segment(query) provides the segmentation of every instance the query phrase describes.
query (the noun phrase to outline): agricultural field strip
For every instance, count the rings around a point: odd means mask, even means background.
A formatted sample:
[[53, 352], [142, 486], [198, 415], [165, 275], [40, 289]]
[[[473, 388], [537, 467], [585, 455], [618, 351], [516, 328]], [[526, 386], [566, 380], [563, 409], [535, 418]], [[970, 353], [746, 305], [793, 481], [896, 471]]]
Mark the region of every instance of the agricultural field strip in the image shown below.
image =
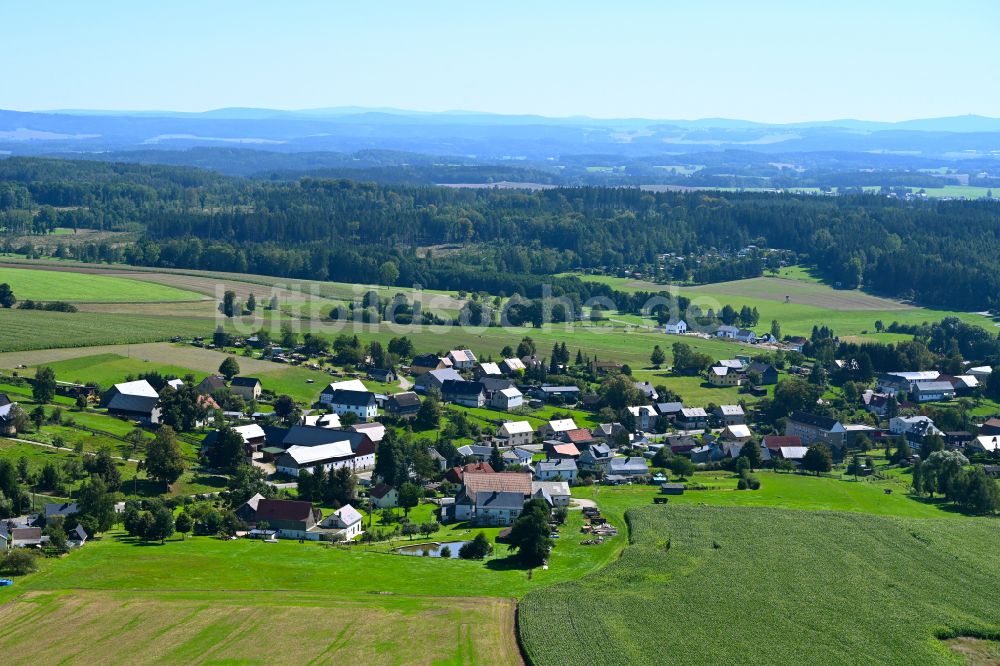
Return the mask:
[[0, 265], [0, 282], [9, 283], [20, 300], [66, 301], [75, 302], [152, 302], [164, 303], [199, 300], [203, 298], [200, 294], [162, 284], [153, 284], [125, 277], [73, 272], [58, 272], [25, 267], [13, 267], [9, 265]]

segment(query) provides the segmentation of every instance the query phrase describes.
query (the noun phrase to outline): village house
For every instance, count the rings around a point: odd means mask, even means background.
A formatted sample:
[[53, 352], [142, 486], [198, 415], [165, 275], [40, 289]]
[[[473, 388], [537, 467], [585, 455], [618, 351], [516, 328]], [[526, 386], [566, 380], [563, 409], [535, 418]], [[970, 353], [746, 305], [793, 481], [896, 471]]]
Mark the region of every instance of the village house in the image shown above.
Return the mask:
[[302, 470], [307, 471], [313, 474], [319, 469], [326, 471], [347, 467], [353, 470], [364, 469], [358, 465], [358, 459], [351, 447], [349, 441], [344, 440], [315, 446], [291, 446], [282, 454], [277, 457], [275, 464], [277, 471], [297, 478]]
[[682, 319], [672, 319], [665, 324], [664, 325], [664, 332], [667, 334], [682, 335], [687, 333], [688, 329], [686, 322]]
[[325, 428], [339, 428], [343, 426], [338, 415], [330, 413], [311, 413], [304, 414], [300, 420], [301, 425], [313, 426]]
[[523, 373], [525, 369], [525, 365], [520, 358], [513, 358], [503, 359], [499, 364], [502, 373], [508, 376]]
[[262, 385], [259, 379], [254, 377], [246, 377], [238, 376], [233, 379], [230, 385], [231, 392], [247, 401], [254, 401], [259, 400], [262, 392]]
[[708, 380], [711, 385], [720, 387], [741, 386], [743, 379], [743, 375], [737, 370], [724, 366], [714, 366], [709, 369], [708, 376]]
[[459, 350], [452, 350], [448, 352], [447, 357], [454, 369], [459, 370], [471, 369], [477, 364], [477, 359], [474, 353], [468, 349], [461, 349]]
[[751, 330], [745, 329], [739, 329], [733, 337], [736, 341], [748, 344], [756, 344], [760, 338]]
[[569, 506], [571, 495], [569, 484], [565, 481], [532, 481], [532, 498], [544, 498], [553, 506]]
[[368, 469], [374, 466], [375, 444], [366, 433], [347, 430], [338, 430], [313, 426], [295, 425], [286, 431], [279, 442], [282, 449], [287, 449], [293, 446], [311, 447], [340, 442], [347, 442], [355, 457], [353, 461], [346, 461], [344, 465], [356, 470]]
[[341, 417], [347, 414], [354, 414], [362, 421], [367, 421], [376, 418], [378, 413], [378, 404], [374, 393], [370, 391], [359, 391], [338, 389], [331, 391], [324, 389], [320, 396], [320, 402], [325, 405], [334, 413]]
[[367, 374], [370, 379], [377, 382], [387, 384], [395, 383], [398, 379], [398, 375], [393, 367], [387, 368], [374, 368], [369, 370]]
[[493, 362], [483, 362], [475, 367], [474, 375], [477, 379], [481, 379], [483, 377], [499, 377], [503, 375], [498, 364]]
[[761, 362], [752, 362], [747, 368], [747, 375], [754, 375], [759, 377], [758, 385], [772, 385], [777, 384], [778, 378], [778, 371], [773, 365]]
[[7, 399], [6, 394], [1, 394], [4, 399], [3, 404], [0, 404], [0, 434], [11, 436], [17, 434], [16, 425], [14, 417], [13, 410], [17, 403]]
[[510, 411], [523, 407], [523, 395], [516, 387], [510, 387], [495, 392], [490, 399], [490, 405], [497, 410]]
[[695, 408], [682, 408], [677, 421], [678, 426], [686, 430], [703, 429], [707, 426], [708, 414], [703, 408], [697, 407]]
[[447, 402], [450, 402], [468, 407], [478, 408], [485, 406], [485, 393], [481, 383], [462, 380], [454, 380], [450, 379], [444, 381], [441, 388], [442, 399]]
[[393, 486], [384, 483], [380, 483], [369, 489], [369, 497], [373, 506], [380, 509], [398, 507], [398, 492]]
[[288, 500], [270, 499], [259, 499], [252, 523], [258, 526], [265, 523], [268, 529], [275, 531], [278, 537], [293, 539], [320, 540], [320, 533], [315, 530], [322, 517], [322, 513], [309, 502]]
[[649, 469], [645, 459], [640, 457], [631, 457], [623, 458], [615, 457], [610, 460], [607, 467], [607, 476], [616, 476], [634, 480], [639, 477], [645, 476], [649, 474]]
[[675, 422], [680, 413], [683, 408], [683, 404], [680, 402], [659, 402], [654, 404], [655, 409], [659, 415], [664, 417], [670, 421]]
[[824, 443], [832, 449], [842, 447], [846, 430], [840, 422], [831, 418], [802, 411], [796, 411], [787, 418], [784, 435], [799, 437], [805, 447], [818, 442]]
[[208, 375], [196, 387], [196, 391], [201, 394], [211, 394], [219, 390], [227, 388], [225, 380], [223, 377], [216, 375]]
[[560, 433], [557, 439], [563, 442], [573, 444], [579, 447], [586, 446], [596, 441], [589, 429], [583, 428], [578, 428]]
[[721, 440], [743, 444], [751, 439], [752, 434], [748, 426], [744, 424], [732, 424], [726, 426], [720, 435]]
[[260, 500], [265, 499], [263, 495], [259, 493], [257, 493], [244, 503], [235, 509], [234, 513], [241, 521], [248, 523], [253, 523], [255, 519], [257, 508]]
[[652, 430], [655, 426], [657, 418], [657, 414], [653, 406], [649, 405], [643, 405], [641, 406], [631, 406], [627, 408], [634, 420], [636, 429], [642, 431], [647, 431]]
[[541, 481], [558, 480], [566, 481], [570, 483], [575, 483], [578, 473], [578, 467], [573, 457], [565, 457], [567, 458], [551, 459], [538, 462], [535, 469], [535, 475], [536, 479]]
[[503, 441], [504, 445], [509, 446], [523, 446], [529, 444], [533, 441], [534, 431], [531, 425], [528, 421], [518, 421], [514, 422], [506, 422], [499, 427], [497, 433], [497, 438]]
[[363, 521], [362, 516], [352, 505], [346, 504], [335, 511], [322, 522], [323, 527], [339, 530], [336, 534], [344, 541], [351, 541], [362, 534]]
[[577, 401], [581, 393], [579, 387], [570, 385], [568, 386], [543, 386], [532, 388], [531, 393], [536, 397], [547, 402], [563, 402], [572, 403]]
[[907, 372], [896, 372], [884, 373], [878, 376], [876, 382], [876, 389], [881, 393], [888, 395], [909, 394], [914, 390], [919, 382], [935, 382], [941, 373], [934, 371], [909, 371]]
[[653, 403], [659, 398], [659, 396], [653, 385], [649, 382], [634, 382], [635, 389], [638, 389], [645, 399]]
[[385, 437], [386, 429], [385, 425], [379, 422], [366, 422], [364, 423], [357, 423], [347, 427], [346, 430], [366, 435], [373, 444], [377, 447]]
[[719, 405], [714, 412], [715, 415], [723, 425], [745, 424], [745, 413], [741, 405], [738, 404], [734, 405]]
[[545, 424], [539, 427], [538, 432], [542, 439], [549, 439], [557, 437], [562, 433], [571, 430], [575, 430], [579, 428], [571, 417], [564, 419], [560, 419], [552, 420]]
[[494, 501], [489, 514], [484, 520], [496, 520], [500, 518], [508, 522], [493, 524], [511, 524], [520, 514], [520, 510], [532, 494], [532, 479], [530, 473], [516, 472], [482, 473], [467, 472], [463, 474], [462, 487], [456, 497], [453, 505], [444, 507], [443, 518], [461, 521], [467, 520], [476, 525], [480, 524], [480, 518], [477, 513], [480, 506], [479, 499], [480, 493], [489, 498], [493, 493], [513, 493], [520, 497], [521, 507], [514, 511], [512, 505], [512, 497]]
[[496, 377], [484, 376], [477, 379], [478, 383], [482, 386], [484, 391], [486, 400], [490, 401], [495, 393], [505, 389], [514, 387], [514, 383], [511, 379], [503, 377]]
[[592, 437], [596, 440], [602, 440], [609, 441], [613, 443], [620, 437], [632, 437], [627, 430], [621, 423], [614, 422], [612, 423], [601, 423], [591, 431]]
[[159, 395], [146, 379], [116, 384], [103, 395], [102, 406], [106, 407], [109, 415], [150, 425], [155, 425], [160, 422], [161, 412], [159, 405]]
[[472, 458], [482, 462], [488, 461], [491, 457], [493, 449], [491, 446], [475, 444], [464, 445], [457, 448], [458, 454], [465, 458]]
[[773, 435], [766, 435], [762, 441], [762, 447], [771, 453], [772, 457], [779, 453], [782, 447], [802, 447], [802, 439], [797, 436]]
[[994, 453], [1000, 449], [1000, 436], [996, 435], [981, 435], [969, 442], [968, 447], [970, 450], [986, 453]]
[[894, 417], [889, 420], [889, 430], [891, 434], [904, 436], [908, 441], [914, 444], [919, 444], [926, 435], [941, 435], [942, 433], [935, 425], [931, 418], [923, 415], [916, 415], [905, 417]]
[[621, 372], [622, 368], [622, 364], [611, 361], [600, 361], [595, 359], [590, 361], [589, 368], [591, 373], [597, 375], [603, 375], [614, 372]]
[[720, 325], [715, 332], [715, 336], [717, 337], [729, 339], [735, 339], [736, 335], [741, 330], [737, 327], [729, 325]]
[[443, 359], [434, 354], [424, 354], [413, 357], [409, 368], [410, 374], [416, 377], [420, 376], [430, 371], [451, 368], [452, 364], [450, 360]]
[[413, 390], [419, 393], [426, 393], [431, 390], [442, 391], [442, 387], [445, 381], [464, 381], [463, 377], [454, 369], [448, 368], [446, 369], [437, 369], [429, 371], [419, 376], [414, 383]]
[[420, 401], [419, 396], [414, 392], [408, 391], [391, 395], [386, 401], [385, 406], [385, 410], [386, 414], [395, 418], [412, 418], [419, 412], [420, 406]]
[[481, 526], [504, 526], [512, 524], [520, 514], [526, 501], [522, 493], [514, 491], [510, 492], [500, 491], [481, 491], [476, 494], [474, 524]]
[[591, 444], [582, 450], [577, 461], [578, 467], [582, 470], [593, 472], [605, 470], [609, 462], [614, 456], [613, 452], [607, 444]]
[[489, 463], [483, 462], [479, 462], [460, 466], [452, 467], [445, 475], [446, 480], [452, 483], [460, 484], [463, 482], [464, 474], [468, 472], [476, 474], [492, 474], [496, 472]]

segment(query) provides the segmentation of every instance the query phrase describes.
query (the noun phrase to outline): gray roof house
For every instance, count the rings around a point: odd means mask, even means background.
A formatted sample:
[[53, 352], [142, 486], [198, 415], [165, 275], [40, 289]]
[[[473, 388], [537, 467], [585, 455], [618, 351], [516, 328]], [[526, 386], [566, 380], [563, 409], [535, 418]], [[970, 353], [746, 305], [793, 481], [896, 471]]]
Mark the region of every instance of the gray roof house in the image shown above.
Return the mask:
[[640, 457], [630, 457], [626, 458], [613, 458], [608, 464], [608, 475], [631, 476], [649, 475], [649, 469], [645, 459]]

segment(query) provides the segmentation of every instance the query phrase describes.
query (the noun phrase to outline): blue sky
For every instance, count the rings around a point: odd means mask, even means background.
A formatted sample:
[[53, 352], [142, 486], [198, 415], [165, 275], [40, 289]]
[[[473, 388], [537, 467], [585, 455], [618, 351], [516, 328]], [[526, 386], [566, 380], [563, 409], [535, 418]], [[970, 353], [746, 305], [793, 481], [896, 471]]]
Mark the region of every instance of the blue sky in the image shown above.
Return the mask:
[[231, 105], [291, 109], [354, 105], [437, 111], [455, 109], [564, 116], [683, 118], [726, 117], [775, 122], [845, 118], [892, 120], [973, 113], [1000, 117], [1000, 3], [991, 0], [788, 2], [714, 0], [643, 2], [537, 1], [533, 2], [345, 1], [172, 0], [163, 2], [92, 0], [4, 0], [0, 6], [0, 108], [26, 110], [69, 108], [203, 110]]

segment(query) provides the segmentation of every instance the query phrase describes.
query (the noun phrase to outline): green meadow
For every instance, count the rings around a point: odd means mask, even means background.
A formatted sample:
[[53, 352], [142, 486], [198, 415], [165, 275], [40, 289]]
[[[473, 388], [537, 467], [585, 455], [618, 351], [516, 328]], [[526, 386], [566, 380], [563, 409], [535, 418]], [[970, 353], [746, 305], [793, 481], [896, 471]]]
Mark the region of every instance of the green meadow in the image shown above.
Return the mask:
[[201, 300], [203, 295], [156, 283], [96, 274], [0, 267], [0, 282], [8, 283], [19, 300], [65, 301], [72, 302], [163, 302]]

